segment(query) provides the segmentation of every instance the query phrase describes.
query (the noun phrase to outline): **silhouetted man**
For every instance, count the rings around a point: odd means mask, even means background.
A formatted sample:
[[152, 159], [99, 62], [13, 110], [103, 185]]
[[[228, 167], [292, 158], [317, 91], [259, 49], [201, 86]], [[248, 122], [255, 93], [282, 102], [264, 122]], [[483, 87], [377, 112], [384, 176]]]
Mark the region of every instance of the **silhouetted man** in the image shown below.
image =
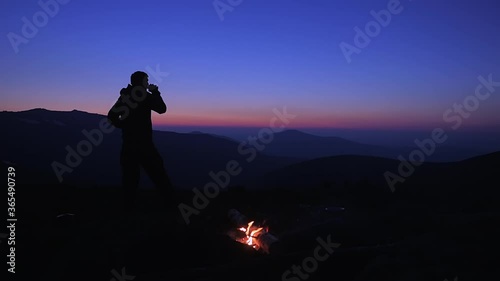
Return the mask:
[[158, 152], [153, 142], [152, 133], [151, 110], [161, 114], [165, 113], [167, 109], [159, 91], [157, 86], [149, 83], [148, 76], [145, 72], [137, 71], [131, 75], [131, 82], [126, 88], [122, 88], [120, 92], [120, 96], [117, 101], [108, 113], [108, 118], [115, 127], [122, 129], [122, 147], [120, 160], [122, 171], [122, 180], [125, 193], [125, 200], [126, 208], [132, 208], [135, 203], [135, 196], [138, 186], [140, 178], [140, 167], [142, 166], [145, 171], [162, 194], [169, 204], [175, 204], [173, 196], [173, 187], [165, 169], [162, 157]]

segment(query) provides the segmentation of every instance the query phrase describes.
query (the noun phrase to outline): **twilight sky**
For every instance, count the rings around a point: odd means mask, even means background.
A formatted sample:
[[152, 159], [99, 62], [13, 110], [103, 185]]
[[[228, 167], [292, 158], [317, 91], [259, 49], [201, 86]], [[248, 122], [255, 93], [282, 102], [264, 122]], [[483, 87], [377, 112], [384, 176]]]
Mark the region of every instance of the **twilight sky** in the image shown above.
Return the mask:
[[[2, 63], [0, 79], [2, 101], [0, 109], [15, 111], [41, 107], [53, 110], [79, 110], [105, 114], [129, 81], [130, 74], [137, 70], [158, 69], [171, 74], [160, 82], [150, 76], [150, 82], [158, 84], [169, 110], [165, 115], [152, 114], [156, 125], [202, 125], [266, 126], [273, 115], [272, 109], [287, 107], [289, 113], [297, 115], [290, 127], [365, 128], [429, 128], [443, 124], [443, 113], [474, 93], [479, 81], [476, 77], [492, 75], [494, 81], [500, 81], [500, 3], [496, 0], [401, 0], [390, 20], [359, 52], [351, 54], [349, 63], [338, 45], [342, 42], [355, 46], [355, 26], [363, 29], [374, 18], [369, 11], [387, 9], [393, 0], [338, 1], [330, 0], [245, 0], [220, 17], [211, 0], [127, 1], [96, 1], [66, 0], [43, 26], [42, 8], [37, 1], [6, 0], [2, 2], [0, 55]], [[487, 100], [482, 101], [467, 121], [470, 127], [499, 127], [500, 86]], [[23, 16], [33, 23], [33, 14], [41, 25], [35, 33], [27, 28], [23, 31]], [[221, 0], [220, 3], [238, 3], [238, 0]], [[53, 0], [41, 0], [45, 2], [58, 3]]]

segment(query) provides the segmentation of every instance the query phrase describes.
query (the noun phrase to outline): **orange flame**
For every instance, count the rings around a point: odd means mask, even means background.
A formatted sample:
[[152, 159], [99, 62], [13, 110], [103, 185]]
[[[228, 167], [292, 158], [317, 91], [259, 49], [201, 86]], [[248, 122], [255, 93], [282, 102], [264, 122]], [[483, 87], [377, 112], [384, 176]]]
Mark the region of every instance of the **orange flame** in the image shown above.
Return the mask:
[[258, 249], [258, 245], [255, 243], [253, 238], [254, 238], [258, 237], [261, 233], [263, 229], [262, 227], [258, 227], [258, 228], [253, 227], [255, 229], [252, 229], [253, 223], [254, 225], [254, 221], [250, 221], [252, 222], [249, 222], [247, 228], [243, 227], [239, 228], [240, 231], [245, 232], [246, 236], [246, 239], [244, 239], [243, 243], [245, 243], [250, 246], [251, 246], [256, 249]]

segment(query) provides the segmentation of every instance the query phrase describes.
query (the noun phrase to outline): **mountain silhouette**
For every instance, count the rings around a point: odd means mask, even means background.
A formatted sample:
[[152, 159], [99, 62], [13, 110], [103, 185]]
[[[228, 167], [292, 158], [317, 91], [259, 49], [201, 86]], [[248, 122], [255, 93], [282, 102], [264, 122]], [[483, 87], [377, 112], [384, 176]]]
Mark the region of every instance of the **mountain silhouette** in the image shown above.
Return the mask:
[[[341, 155], [358, 155], [382, 157], [396, 159], [400, 154], [407, 155], [417, 147], [410, 142], [407, 147], [388, 147], [361, 143], [338, 137], [326, 137], [313, 135], [296, 130], [287, 130], [275, 134], [272, 142], [266, 145], [266, 153], [271, 155], [310, 159]], [[492, 151], [477, 149], [471, 149], [449, 146], [444, 144], [439, 146], [435, 153], [426, 158], [427, 161], [438, 161], [442, 162], [463, 160], [475, 156], [487, 153]]]
[[[500, 151], [455, 162], [427, 162], [414, 167], [414, 171], [410, 176], [404, 175], [404, 181], [397, 183], [393, 194], [385, 176], [385, 172], [391, 172], [397, 175], [401, 175], [398, 170], [402, 162], [392, 159], [377, 157], [350, 155], [328, 157], [305, 161], [287, 166], [268, 173], [249, 184], [254, 188], [271, 189], [276, 188], [285, 190], [326, 188], [335, 193], [351, 193], [354, 198], [364, 197], [374, 202], [384, 202], [387, 197], [394, 195], [414, 203], [423, 202], [430, 204], [437, 208], [451, 208], [450, 203], [453, 207], [461, 210], [465, 209], [498, 208], [495, 200], [500, 194], [497, 187], [500, 181], [497, 172], [500, 167]], [[364, 190], [357, 190], [361, 185]]]
[[[339, 156], [325, 157], [296, 163], [276, 170], [268, 173], [259, 179], [261, 186], [265, 183], [269, 186], [278, 184], [289, 187], [309, 185], [321, 186], [325, 182], [334, 182], [343, 183], [346, 181], [350, 181], [354, 182], [364, 180], [371, 181], [377, 184], [387, 184], [383, 173], [390, 171], [397, 174], [401, 161], [387, 158], [355, 155], [343, 155]], [[438, 180], [447, 178], [450, 184], [464, 183], [464, 180], [468, 178], [475, 178], [476, 181], [494, 178], [494, 169], [498, 167], [500, 159], [500, 152], [496, 152], [474, 157], [465, 160], [453, 162], [426, 162], [415, 168], [414, 177], [412, 174], [409, 178], [426, 178], [435, 182], [433, 184], [439, 185]]]
[[[229, 160], [237, 160], [245, 171], [233, 178], [231, 184], [246, 184], [257, 178], [266, 179], [257, 185], [266, 186], [278, 183], [291, 187], [332, 181], [341, 182], [363, 178], [372, 179], [378, 182], [384, 179], [380, 175], [391, 167], [397, 167], [398, 160], [391, 160], [404, 153], [411, 148], [390, 148], [359, 143], [336, 137], [322, 137], [309, 134], [296, 130], [287, 130], [274, 134], [272, 142], [266, 145], [262, 152], [257, 152], [255, 160], [248, 164], [249, 154], [243, 156], [238, 149], [240, 142], [227, 137], [197, 131], [189, 133], [179, 133], [163, 131], [154, 131], [154, 138], [160, 153], [165, 157], [165, 165], [176, 185], [183, 187], [204, 185], [213, 179], [208, 176], [210, 171], [217, 172], [224, 169]], [[81, 130], [89, 132], [99, 129], [99, 124], [106, 116], [77, 110], [67, 111], [54, 111], [38, 108], [19, 112], [0, 112], [0, 124], [9, 134], [9, 138], [2, 139], [0, 151], [3, 160], [13, 162], [22, 167], [28, 176], [22, 180], [35, 183], [57, 183], [58, 179], [52, 166], [55, 161], [65, 165], [68, 152], [67, 147], [76, 150], [79, 143], [88, 139]], [[120, 178], [119, 156], [121, 140], [120, 131], [117, 129], [110, 133], [103, 133], [102, 143], [92, 146], [92, 154], [82, 157], [81, 164], [68, 173], [63, 174], [63, 182], [85, 186], [92, 185], [108, 185], [119, 184]], [[436, 157], [430, 157], [425, 161], [453, 161], [462, 160], [467, 155], [476, 156], [475, 152], [439, 146], [436, 150]], [[152, 185], [147, 178], [140, 183], [145, 186]], [[435, 164], [427, 164], [421, 169], [425, 171]], [[293, 166], [288, 166], [305, 160], [312, 160]]]
[[[1, 160], [13, 162], [20, 166], [27, 174], [22, 180], [28, 183], [57, 183], [58, 179], [52, 166], [55, 160], [65, 166], [68, 153], [67, 147], [76, 151], [80, 142], [89, 140], [81, 131], [94, 132], [100, 128], [99, 124], [107, 116], [74, 110], [70, 111], [52, 111], [44, 109], [34, 109], [20, 112], [0, 112], [0, 125], [9, 134], [9, 138], [3, 138], [0, 150]], [[252, 163], [247, 163], [248, 155], [241, 155], [238, 151], [239, 143], [228, 138], [206, 134], [179, 133], [162, 131], [154, 131], [154, 139], [159, 151], [164, 158], [166, 168], [172, 176], [172, 180], [177, 186], [182, 187], [202, 186], [213, 179], [208, 175], [210, 171], [217, 172], [226, 169], [227, 162], [231, 160], [239, 161], [244, 171], [239, 175], [231, 179], [231, 184], [236, 184], [244, 182], [249, 178], [298, 161], [290, 157], [277, 157], [258, 153]], [[92, 152], [87, 156], [83, 156], [80, 164], [70, 172], [62, 174], [63, 182], [83, 186], [120, 184], [120, 174], [119, 155], [121, 147], [121, 133], [118, 128], [110, 133], [103, 133], [102, 141], [97, 145], [92, 145]], [[141, 184], [145, 186], [151, 186], [151, 182], [143, 177]]]

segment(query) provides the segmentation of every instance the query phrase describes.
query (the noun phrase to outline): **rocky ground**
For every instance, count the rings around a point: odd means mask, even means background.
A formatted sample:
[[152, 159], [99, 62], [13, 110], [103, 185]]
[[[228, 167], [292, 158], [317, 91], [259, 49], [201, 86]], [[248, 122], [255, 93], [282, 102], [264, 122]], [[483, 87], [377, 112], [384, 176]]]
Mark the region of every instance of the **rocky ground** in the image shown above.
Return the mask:
[[[335, 197], [328, 191], [322, 190], [303, 192], [249, 192], [242, 190], [221, 194], [188, 225], [181, 222], [178, 215], [163, 207], [155, 191], [141, 191], [137, 210], [123, 212], [119, 190], [112, 188], [86, 189], [25, 187], [18, 200], [20, 222], [17, 232], [18, 249], [16, 263], [17, 276], [26, 280], [259, 280], [446, 280], [491, 280], [499, 276], [498, 261], [500, 212], [483, 212], [437, 211], [420, 204], [388, 204], [369, 207]], [[230, 238], [227, 232], [236, 228], [227, 218], [227, 211], [234, 207], [249, 217], [269, 227], [269, 231], [280, 240], [271, 254], [264, 253]], [[181, 194], [184, 201], [189, 203], [192, 193]]]

